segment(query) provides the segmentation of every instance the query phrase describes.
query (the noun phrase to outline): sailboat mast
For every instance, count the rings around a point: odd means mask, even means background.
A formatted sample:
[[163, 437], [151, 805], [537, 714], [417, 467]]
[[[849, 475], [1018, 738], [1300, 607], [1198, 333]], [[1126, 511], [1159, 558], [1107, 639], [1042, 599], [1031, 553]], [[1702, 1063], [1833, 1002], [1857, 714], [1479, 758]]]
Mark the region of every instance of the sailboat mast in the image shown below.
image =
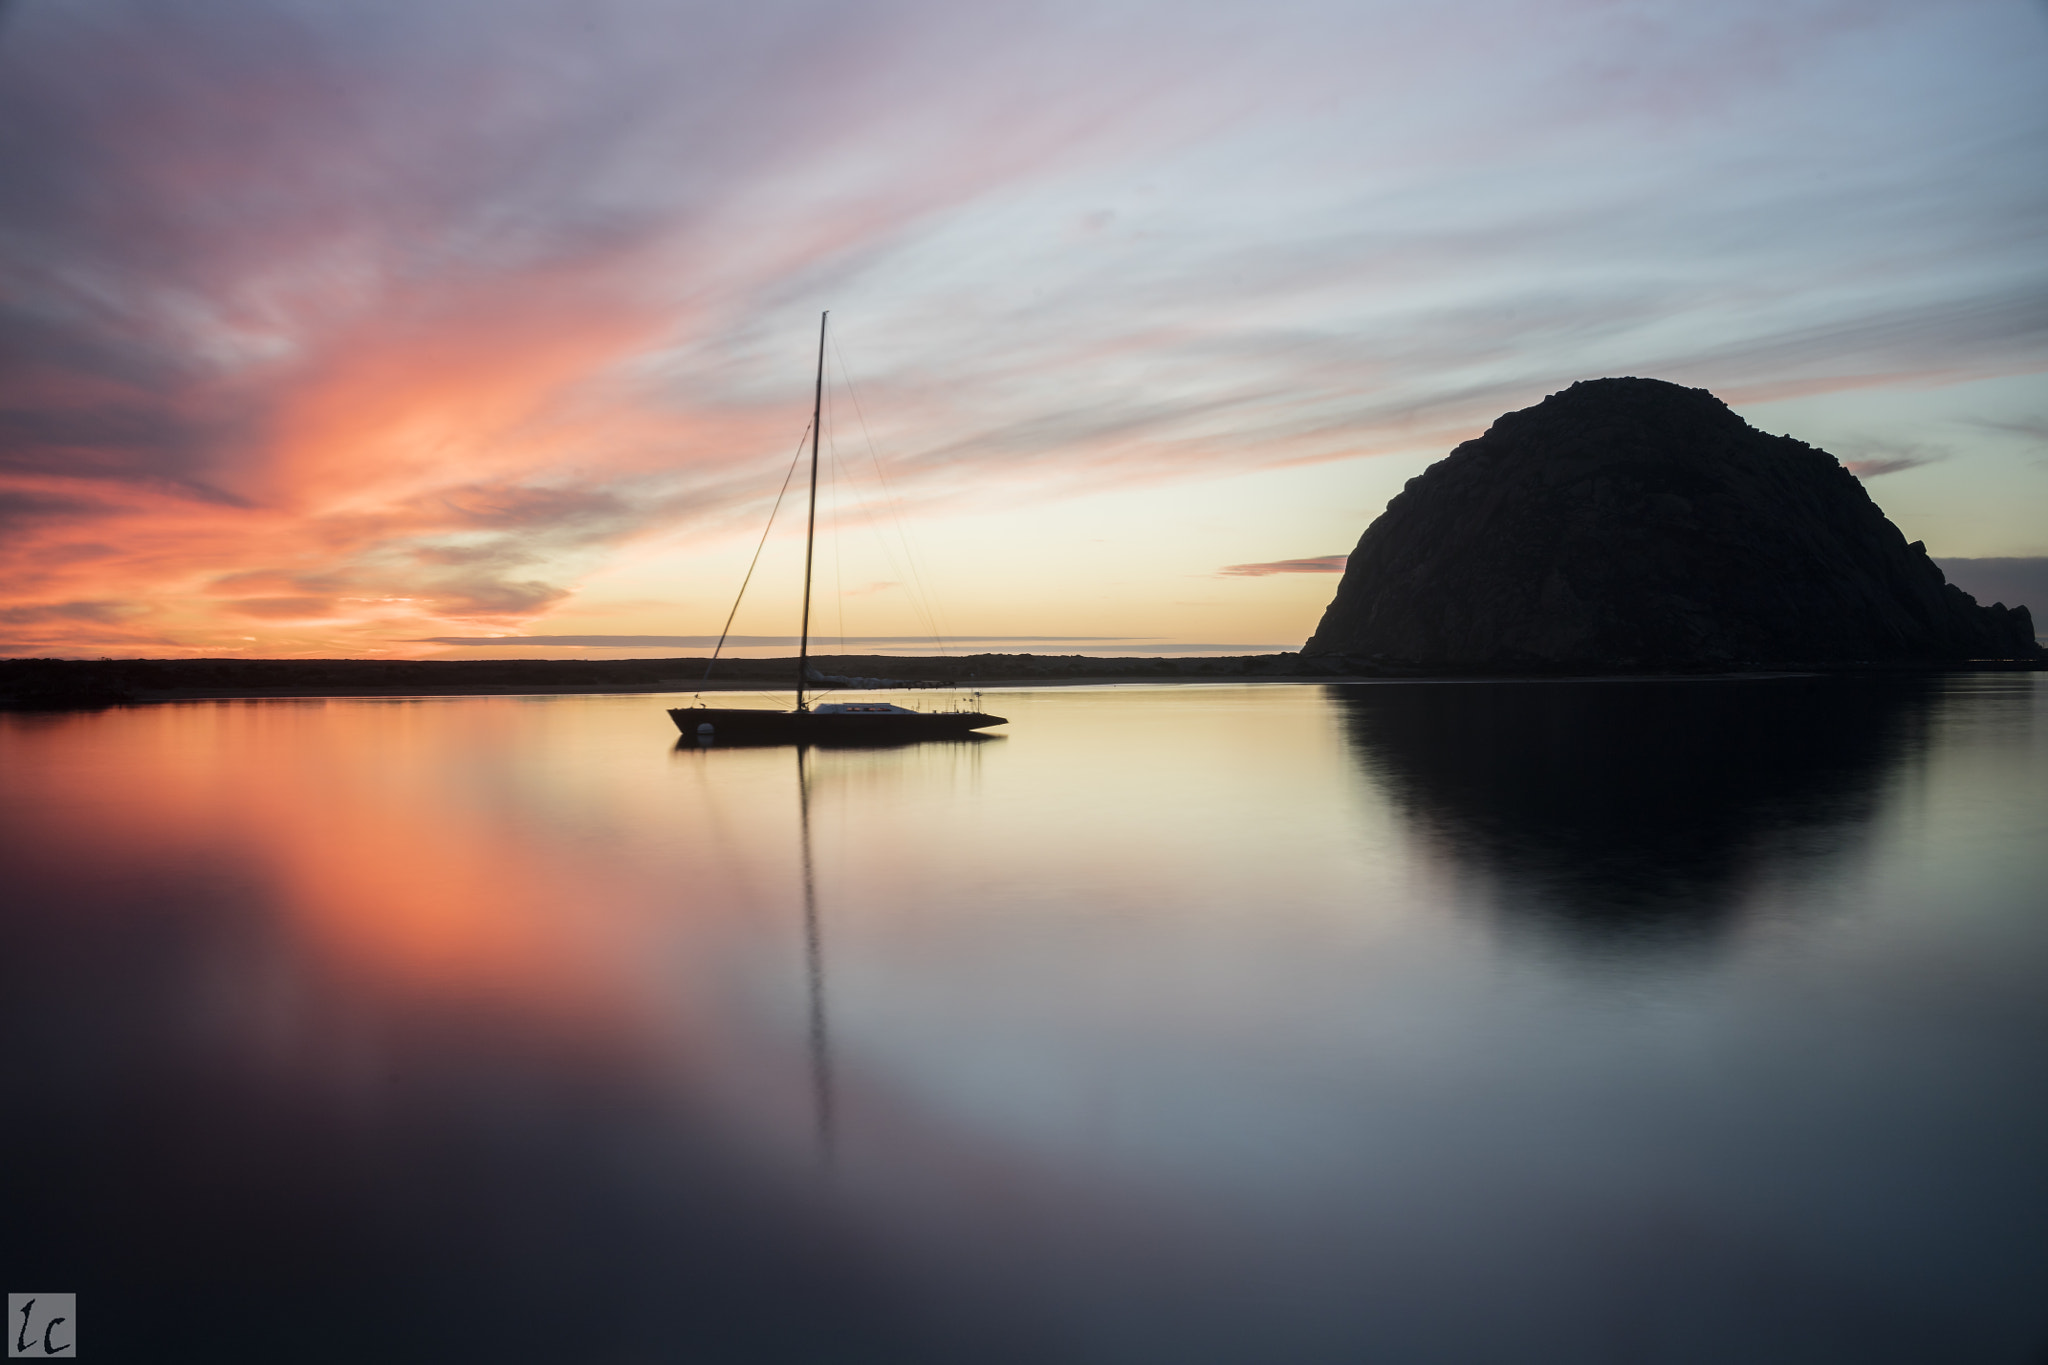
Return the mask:
[[811, 604], [813, 559], [819, 461], [819, 445], [822, 411], [822, 386], [825, 357], [827, 311], [821, 313], [819, 347], [814, 402], [803, 602], [799, 662], [796, 687], [796, 710], [805, 711], [805, 685], [808, 668], [808, 633]]

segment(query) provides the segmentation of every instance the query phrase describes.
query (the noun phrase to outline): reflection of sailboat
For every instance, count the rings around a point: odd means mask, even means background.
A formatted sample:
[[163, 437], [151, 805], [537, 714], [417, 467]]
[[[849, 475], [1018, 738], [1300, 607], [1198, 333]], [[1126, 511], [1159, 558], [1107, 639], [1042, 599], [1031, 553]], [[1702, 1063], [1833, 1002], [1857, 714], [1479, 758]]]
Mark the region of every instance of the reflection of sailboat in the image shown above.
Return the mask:
[[809, 1017], [808, 1032], [816, 1126], [821, 1157], [829, 1163], [833, 1148], [833, 1093], [825, 1003], [825, 980], [821, 924], [818, 913], [810, 818], [810, 795], [806, 745], [797, 748], [806, 970]]
[[685, 736], [707, 741], [751, 743], [823, 742], [830, 743], [886, 743], [960, 737], [989, 726], [1007, 723], [1004, 718], [969, 710], [926, 712], [880, 702], [807, 704], [805, 693], [811, 675], [807, 659], [815, 533], [827, 314], [822, 314], [811, 436], [811, 455], [802, 623], [795, 709], [786, 712], [752, 708], [672, 708], [668, 714]]

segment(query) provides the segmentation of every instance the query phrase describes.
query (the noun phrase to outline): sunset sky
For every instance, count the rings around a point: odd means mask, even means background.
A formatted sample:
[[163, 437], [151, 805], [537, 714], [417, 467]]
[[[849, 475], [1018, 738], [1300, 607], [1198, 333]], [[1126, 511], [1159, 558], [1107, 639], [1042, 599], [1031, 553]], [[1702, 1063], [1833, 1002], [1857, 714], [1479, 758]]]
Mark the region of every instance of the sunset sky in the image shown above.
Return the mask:
[[[1292, 650], [1313, 628], [1349, 547], [1405, 480], [1497, 417], [1583, 378], [1633, 373], [1711, 388], [1757, 426], [1819, 444], [1852, 464], [1888, 515], [1940, 559], [2003, 560], [2004, 583], [2048, 577], [2048, 7], [2037, 0], [1528, 0], [995, 3], [928, 0], [411, 0], [407, 2], [19, 0], [0, 9], [0, 653], [17, 655], [602, 656], [696, 653], [720, 631], [808, 418], [819, 311], [832, 309], [835, 347], [819, 557], [822, 647], [1109, 653]], [[789, 653], [802, 546], [794, 486], [735, 627], [747, 652]]]

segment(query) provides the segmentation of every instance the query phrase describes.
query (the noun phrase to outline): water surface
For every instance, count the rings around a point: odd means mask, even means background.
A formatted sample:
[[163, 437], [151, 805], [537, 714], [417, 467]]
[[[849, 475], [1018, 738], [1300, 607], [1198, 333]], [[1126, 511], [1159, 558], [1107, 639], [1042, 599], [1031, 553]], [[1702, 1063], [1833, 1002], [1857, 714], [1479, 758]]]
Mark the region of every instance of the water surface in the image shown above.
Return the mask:
[[102, 1360], [2039, 1362], [2048, 1337], [2048, 691], [2030, 674], [1940, 680], [1130, 687], [989, 694], [1011, 725], [986, 741], [864, 751], [678, 747], [658, 697], [204, 702], [0, 721], [0, 1005], [11, 1101], [0, 1152], [9, 1287], [79, 1292], [83, 1347]]

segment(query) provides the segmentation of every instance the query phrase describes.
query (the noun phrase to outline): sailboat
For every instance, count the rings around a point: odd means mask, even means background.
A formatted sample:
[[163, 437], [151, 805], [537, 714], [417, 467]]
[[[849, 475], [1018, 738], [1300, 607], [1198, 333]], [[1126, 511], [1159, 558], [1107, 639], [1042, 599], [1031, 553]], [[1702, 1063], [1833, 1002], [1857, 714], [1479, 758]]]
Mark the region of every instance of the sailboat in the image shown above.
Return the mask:
[[810, 703], [805, 692], [812, 676], [808, 660], [826, 337], [829, 311], [822, 313], [811, 429], [810, 472], [803, 599], [795, 708], [788, 711], [698, 706], [670, 709], [668, 714], [685, 737], [707, 743], [774, 743], [891, 744], [930, 739], [960, 738], [987, 727], [1007, 723], [1005, 718], [973, 710], [923, 711], [876, 701]]

